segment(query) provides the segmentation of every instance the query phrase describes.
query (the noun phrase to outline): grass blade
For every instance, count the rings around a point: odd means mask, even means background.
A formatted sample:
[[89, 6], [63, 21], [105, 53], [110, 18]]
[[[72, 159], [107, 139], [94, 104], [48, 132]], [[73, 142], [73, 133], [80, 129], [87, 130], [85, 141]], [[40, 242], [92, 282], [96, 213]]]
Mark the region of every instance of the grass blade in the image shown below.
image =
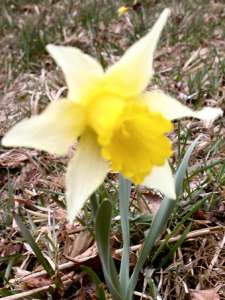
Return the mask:
[[22, 219], [18, 214], [14, 213], [14, 217], [19, 228], [24, 239], [25, 239], [32, 249], [36, 256], [38, 261], [43, 267], [46, 271], [51, 278], [55, 273], [54, 269], [53, 269], [47, 260], [43, 255], [41, 250], [33, 238], [31, 234], [25, 225]]
[[165, 239], [164, 237], [164, 242], [161, 244], [160, 245], [154, 254], [152, 258], [151, 263], [154, 263], [155, 260], [159, 255], [162, 250], [166, 245], [171, 237], [175, 236], [178, 231], [183, 224], [201, 207], [205, 201], [204, 198], [193, 205], [190, 211], [184, 216], [182, 218], [180, 222], [178, 222], [173, 230], [173, 231], [166, 235]]
[[102, 300], [106, 300], [104, 289], [101, 287], [102, 283], [101, 281], [95, 272], [90, 268], [86, 266], [83, 266], [81, 267], [82, 271], [83, 271], [88, 275], [95, 284], [96, 285], [97, 299]]
[[189, 147], [184, 156], [175, 174], [175, 184], [176, 194], [178, 198], [182, 193], [183, 191], [183, 183], [186, 173], [190, 157], [201, 136], [200, 134], [192, 143]]
[[182, 244], [185, 240], [187, 236], [187, 235], [190, 231], [192, 224], [190, 223], [185, 229], [183, 233], [176, 243], [171, 248], [169, 252], [162, 260], [159, 266], [159, 268], [162, 268], [168, 261], [175, 251], [177, 251], [177, 250]]
[[164, 198], [156, 215], [154, 219], [151, 227], [144, 242], [144, 244], [139, 256], [135, 267], [133, 273], [129, 282], [128, 293], [126, 299], [132, 299], [132, 295], [135, 287], [136, 286], [139, 274], [149, 254], [160, 234], [164, 228], [171, 213], [176, 203], [176, 201], [170, 199]]

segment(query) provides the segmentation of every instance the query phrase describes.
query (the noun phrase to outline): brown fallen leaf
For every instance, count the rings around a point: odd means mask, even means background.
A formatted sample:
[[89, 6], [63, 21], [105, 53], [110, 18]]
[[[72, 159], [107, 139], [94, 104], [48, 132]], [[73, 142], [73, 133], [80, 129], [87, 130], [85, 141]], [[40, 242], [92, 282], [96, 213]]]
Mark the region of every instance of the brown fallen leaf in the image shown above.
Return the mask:
[[190, 294], [190, 299], [193, 300], [220, 300], [220, 296], [218, 294], [217, 289], [209, 289], [207, 290], [189, 290]]
[[72, 235], [68, 235], [65, 242], [64, 253], [64, 255], [70, 256], [70, 257], [74, 258], [82, 254], [89, 248], [93, 241], [93, 237], [90, 233], [90, 232], [82, 230], [78, 233]]
[[[159, 208], [161, 203], [161, 199], [159, 195], [151, 191], [147, 191], [149, 192], [144, 192], [143, 195], [145, 197], [146, 205], [142, 199], [142, 201], [140, 201], [140, 207], [141, 211], [145, 213], [151, 211], [151, 212], [154, 218]], [[148, 207], [148, 209], [146, 206], [147, 203]]]
[[72, 261], [78, 264], [81, 263], [85, 262], [96, 257], [98, 254], [98, 252], [97, 247], [95, 242], [94, 244], [81, 254], [74, 257], [69, 256], [65, 254], [64, 253], [64, 257], [71, 261]]
[[16, 168], [22, 166], [25, 161], [29, 160], [29, 157], [32, 157], [37, 155], [37, 151], [33, 150], [18, 150], [13, 149], [2, 153], [1, 155], [0, 153], [0, 166], [3, 167], [12, 168]]
[[96, 288], [95, 284], [94, 284], [90, 282], [85, 278], [83, 278], [82, 282], [82, 286], [80, 290], [79, 295], [74, 299], [79, 300], [96, 300], [98, 299], [96, 293]]
[[223, 200], [225, 200], [225, 186], [222, 186], [220, 194], [221, 194]]
[[13, 199], [14, 201], [21, 205], [23, 205], [27, 208], [31, 208], [30, 209], [34, 208], [34, 204], [33, 204], [32, 200], [28, 199], [25, 199], [20, 196], [16, 196], [16, 194]]
[[25, 289], [31, 289], [45, 286], [53, 284], [51, 283], [53, 282], [49, 279], [45, 277], [40, 277], [36, 278], [34, 277], [32, 278], [28, 278], [24, 280], [23, 281], [23, 285]]
[[15, 181], [14, 182], [14, 186], [15, 190], [24, 190], [25, 188], [29, 188], [29, 190], [31, 186], [34, 187], [36, 186], [39, 180], [40, 174], [40, 170], [32, 163], [27, 163], [27, 164], [23, 166], [20, 172], [19, 176], [17, 176]]

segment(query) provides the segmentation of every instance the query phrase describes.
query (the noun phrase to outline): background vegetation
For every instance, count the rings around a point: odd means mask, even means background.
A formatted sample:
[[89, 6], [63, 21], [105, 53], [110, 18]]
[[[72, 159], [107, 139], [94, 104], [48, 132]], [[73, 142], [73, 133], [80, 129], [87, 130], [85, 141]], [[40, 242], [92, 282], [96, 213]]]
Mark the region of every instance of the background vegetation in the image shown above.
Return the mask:
[[[4, 135], [7, 129], [24, 117], [41, 112], [47, 103], [67, 94], [65, 83], [61, 72], [46, 52], [45, 45], [51, 43], [75, 46], [96, 57], [104, 67], [118, 59], [127, 47], [143, 35], [150, 28], [163, 8], [170, 7], [172, 14], [162, 36], [155, 57], [155, 77], [149, 88], [161, 88], [196, 110], [204, 105], [225, 108], [225, 6], [224, 1], [208, 0], [144, 0], [140, 1], [98, 0], [0, 0], [0, 137]], [[90, 205], [88, 203], [74, 225], [68, 225], [66, 220], [63, 176], [68, 157], [59, 158], [33, 150], [0, 148], [0, 297], [20, 295], [22, 299], [95, 299], [105, 288], [104, 281], [93, 237], [94, 231]], [[205, 128], [200, 120], [175, 122], [175, 131], [173, 135], [175, 153], [171, 161], [172, 168], [176, 168], [189, 144], [201, 133], [201, 137], [193, 153], [184, 189], [184, 195], [178, 202], [174, 213], [161, 239], [150, 256], [135, 292], [136, 299], [155, 299], [161, 295], [162, 299], [208, 299], [225, 299], [224, 247], [225, 239], [225, 186], [224, 119], [219, 119], [212, 128]], [[132, 264], [136, 261], [143, 237], [159, 205], [160, 196], [140, 187], [132, 190], [130, 213], [132, 244]], [[106, 197], [112, 199], [114, 206], [114, 218], [111, 237], [114, 260], [119, 266], [121, 250], [120, 237], [121, 233], [118, 221], [117, 184], [117, 175], [111, 173], [96, 195], [100, 200]], [[128, 13], [118, 17], [117, 9], [123, 4], [129, 7]]]

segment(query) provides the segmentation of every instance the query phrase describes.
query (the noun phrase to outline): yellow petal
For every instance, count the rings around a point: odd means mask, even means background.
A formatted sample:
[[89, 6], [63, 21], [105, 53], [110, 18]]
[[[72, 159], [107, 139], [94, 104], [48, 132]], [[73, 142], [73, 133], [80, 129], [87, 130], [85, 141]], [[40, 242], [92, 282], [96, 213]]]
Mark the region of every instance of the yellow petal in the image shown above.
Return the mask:
[[77, 48], [51, 45], [51, 44], [47, 46], [48, 53], [49, 52], [56, 62], [62, 69], [68, 86], [68, 98], [74, 101], [78, 101], [102, 78], [104, 72], [100, 64], [91, 57], [89, 55], [85, 54]]
[[68, 170], [66, 176], [66, 186], [67, 190], [66, 194], [67, 202], [67, 212], [69, 221], [72, 222], [88, 198], [100, 185], [103, 182], [108, 170], [108, 163], [101, 157], [95, 134], [91, 132], [86, 132], [82, 137], [79, 144], [75, 154], [73, 158], [69, 163]]
[[84, 121], [83, 110], [81, 106], [71, 101], [65, 99], [63, 100], [55, 101], [48, 105], [48, 106], [44, 112], [37, 116], [33, 116], [29, 119], [24, 119], [7, 132], [2, 141], [3, 146], [18, 146], [34, 148], [40, 150], [48, 151], [53, 154], [63, 155], [68, 151], [68, 147], [73, 144], [78, 136], [82, 133], [84, 126]]
[[123, 6], [119, 7], [119, 9], [117, 11], [119, 16], [121, 16], [125, 14], [129, 11], [129, 8], [125, 6]]
[[199, 111], [195, 111], [184, 105], [175, 99], [167, 95], [160, 91], [155, 91], [151, 92], [144, 93], [143, 99], [145, 103], [147, 103], [151, 111], [160, 113], [166, 118], [170, 120], [183, 118], [184, 117], [192, 117], [200, 119], [205, 122], [206, 126], [210, 126], [215, 120], [223, 115], [223, 111], [219, 108], [206, 107]]
[[144, 185], [149, 188], [154, 189], [160, 192], [170, 199], [176, 199], [175, 187], [175, 183], [173, 175], [170, 167], [167, 161], [166, 162], [163, 166], [157, 167], [153, 167], [152, 171], [150, 173], [144, 180], [143, 185]]
[[169, 9], [165, 9], [160, 16], [154, 25], [150, 32], [129, 48], [118, 62], [107, 70], [105, 80], [106, 78], [106, 89], [110, 91], [114, 91], [124, 96], [128, 96], [140, 93], [146, 88], [153, 74], [153, 69], [152, 65], [154, 52], [162, 30], [166, 22], [169, 15], [170, 11]]
[[[126, 177], [132, 180], [136, 184], [140, 184], [153, 167], [163, 165], [165, 161], [172, 153], [170, 140], [164, 135], [168, 132], [172, 130], [172, 124], [166, 119], [159, 114], [151, 113], [147, 107], [139, 102], [130, 102], [126, 107], [118, 120], [116, 125], [112, 132], [106, 127], [99, 135], [98, 141], [101, 144], [103, 157], [111, 162], [113, 170], [122, 172], [121, 173]], [[109, 136], [108, 139], [105, 137]]]
[[99, 142], [103, 144], [105, 140], [109, 140], [111, 138], [110, 134], [115, 126], [117, 126], [119, 116], [120, 116], [125, 106], [125, 100], [116, 95], [104, 94], [102, 95], [97, 95], [91, 102], [87, 107], [88, 124], [97, 134], [99, 138]]

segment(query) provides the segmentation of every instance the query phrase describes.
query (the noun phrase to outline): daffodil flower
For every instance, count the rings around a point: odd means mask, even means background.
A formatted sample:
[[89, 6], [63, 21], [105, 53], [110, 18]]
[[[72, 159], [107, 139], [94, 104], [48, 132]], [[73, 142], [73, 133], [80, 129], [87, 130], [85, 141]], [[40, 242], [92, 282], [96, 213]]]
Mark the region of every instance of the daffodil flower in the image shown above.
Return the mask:
[[117, 11], [119, 16], [121, 16], [127, 13], [129, 9], [129, 8], [125, 6], [120, 6], [122, 7], [119, 7]]
[[68, 86], [68, 98], [50, 103], [45, 111], [39, 115], [23, 120], [12, 128], [4, 137], [2, 143], [6, 146], [22, 146], [35, 148], [59, 155], [65, 155], [69, 147], [78, 140], [77, 148], [74, 156], [69, 163], [66, 178], [66, 194], [68, 215], [69, 221], [73, 220], [87, 199], [99, 186], [103, 181], [109, 169], [120, 172], [136, 184], [143, 184], [147, 187], [158, 190], [170, 198], [175, 198], [174, 180], [168, 163], [168, 159], [172, 152], [171, 143], [166, 134], [172, 130], [172, 120], [185, 117], [193, 117], [212, 122], [221, 114], [221, 110], [208, 107], [196, 112], [160, 91], [145, 92], [146, 87], [153, 75], [153, 55], [162, 30], [169, 15], [169, 9], [165, 9], [162, 13], [150, 32], [129, 48], [118, 62], [104, 71], [100, 64], [90, 56], [75, 48], [51, 45], [47, 45], [47, 50], [62, 69]]

